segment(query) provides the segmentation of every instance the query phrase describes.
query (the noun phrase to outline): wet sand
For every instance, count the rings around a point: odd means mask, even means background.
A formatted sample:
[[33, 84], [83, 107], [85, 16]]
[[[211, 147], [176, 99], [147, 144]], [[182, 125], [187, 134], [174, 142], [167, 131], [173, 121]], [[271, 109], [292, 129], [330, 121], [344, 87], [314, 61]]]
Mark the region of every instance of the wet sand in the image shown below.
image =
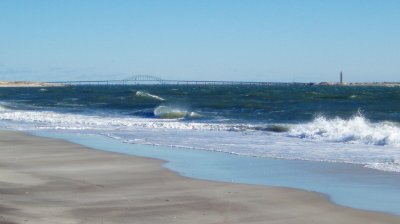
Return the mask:
[[29, 136], [22, 133], [0, 131], [0, 224], [27, 223], [55, 224], [60, 223], [97, 223], [101, 224], [116, 223], [202, 223], [352, 223], [400, 223], [400, 217], [391, 215], [346, 208], [332, 204], [324, 196], [314, 193], [284, 188], [245, 185], [196, 180], [182, 177], [162, 167], [163, 161], [100, 151], [63, 141]]

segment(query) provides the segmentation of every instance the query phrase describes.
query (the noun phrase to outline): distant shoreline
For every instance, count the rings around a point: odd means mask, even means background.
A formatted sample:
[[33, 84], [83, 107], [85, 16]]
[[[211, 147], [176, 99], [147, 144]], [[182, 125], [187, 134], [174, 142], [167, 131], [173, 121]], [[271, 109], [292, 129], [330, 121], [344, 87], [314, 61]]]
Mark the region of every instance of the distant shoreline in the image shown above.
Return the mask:
[[0, 81], [0, 87], [59, 87], [64, 86], [66, 85], [56, 83], [38, 82], [20, 81]]
[[[320, 86], [364, 86], [387, 87], [400, 87], [400, 82], [351, 82], [347, 83], [333, 82], [310, 82], [306, 83], [300, 82], [287, 82], [289, 83], [276, 82], [276, 84], [288, 84], [286, 85], [295, 84], [299, 85]], [[61, 87], [75, 85], [73, 84], [58, 83], [48, 82], [42, 82], [20, 81], [0, 81], [0, 88], [5, 87]], [[215, 85], [235, 85], [233, 84], [228, 84], [228, 81], [219, 81], [215, 81]], [[249, 86], [255, 83], [259, 83], [258, 86], [263, 86], [264, 82], [249, 82]], [[265, 82], [265, 86], [274, 85], [274, 82]], [[179, 85], [202, 85], [200, 84], [188, 83], [186, 84], [176, 84]], [[237, 85], [246, 85], [248, 82], [237, 82]], [[109, 85], [107, 84], [88, 84], [87, 85]], [[175, 84], [159, 84], [153, 85], [173, 85]], [[127, 85], [142, 85], [137, 83], [135, 84], [124, 84]], [[212, 84], [214, 81], [203, 81], [206, 82], [210, 82], [212, 86]], [[77, 85], [84, 85], [86, 84], [74, 84]], [[227, 82], [227, 84], [223, 84], [223, 82]], [[194, 81], [197, 82], [204, 82], [202, 81]], [[144, 84], [147, 85], [152, 85], [150, 84]], [[95, 82], [97, 81], [92, 81]]]
[[310, 85], [327, 86], [367, 86], [386, 87], [400, 87], [400, 82], [354, 82], [346, 83], [330, 82], [326, 82], [314, 83], [312, 82], [308, 84]]

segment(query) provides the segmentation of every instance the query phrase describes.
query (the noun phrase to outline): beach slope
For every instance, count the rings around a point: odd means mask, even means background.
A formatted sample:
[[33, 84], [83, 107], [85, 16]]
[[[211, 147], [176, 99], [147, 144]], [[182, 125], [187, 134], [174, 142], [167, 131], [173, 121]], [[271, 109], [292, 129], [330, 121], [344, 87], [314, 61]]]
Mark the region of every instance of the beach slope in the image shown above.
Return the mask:
[[0, 131], [0, 224], [23, 223], [53, 224], [64, 223], [97, 223], [101, 224], [124, 223], [164, 223], [215, 223], [350, 223], [400, 223], [400, 217], [396, 216], [341, 207], [330, 203], [326, 198], [318, 194], [290, 189], [214, 182], [189, 179], [178, 175], [162, 167], [162, 161], [94, 150], [67, 142], [30, 136], [23, 133]]

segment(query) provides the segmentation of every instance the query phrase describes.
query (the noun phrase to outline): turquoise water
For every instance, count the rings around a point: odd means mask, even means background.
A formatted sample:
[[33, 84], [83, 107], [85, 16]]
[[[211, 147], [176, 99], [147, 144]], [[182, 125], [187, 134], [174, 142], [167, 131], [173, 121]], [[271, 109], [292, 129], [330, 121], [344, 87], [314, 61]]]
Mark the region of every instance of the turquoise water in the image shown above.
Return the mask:
[[368, 210], [378, 211], [400, 215], [400, 173], [384, 172], [366, 168], [359, 165], [339, 163], [313, 162], [308, 161], [276, 159], [257, 157], [248, 157], [212, 151], [184, 149], [133, 144], [127, 144], [115, 139], [97, 135], [38, 132], [34, 132], [35, 135], [62, 139], [96, 149], [159, 159], [167, 161], [164, 166], [184, 176], [201, 179], [240, 183], [274, 186], [278, 186], [294, 188], [317, 192], [327, 195], [333, 202], [344, 206]]

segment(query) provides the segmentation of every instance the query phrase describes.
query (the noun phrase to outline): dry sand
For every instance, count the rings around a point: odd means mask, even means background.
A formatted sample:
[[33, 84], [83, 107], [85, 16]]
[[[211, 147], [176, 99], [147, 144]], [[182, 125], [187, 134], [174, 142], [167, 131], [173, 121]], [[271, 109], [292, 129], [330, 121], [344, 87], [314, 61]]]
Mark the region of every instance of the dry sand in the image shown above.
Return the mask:
[[104, 224], [117, 223], [121, 224], [136, 223], [144, 224], [171, 223], [214, 223], [242, 223], [340, 223], [400, 223], [400, 217], [346, 208], [331, 204], [326, 198], [318, 194], [290, 189], [214, 182], [185, 178], [163, 168], [162, 161], [94, 150], [62, 141], [29, 136], [16, 132], [0, 132], [0, 224], [22, 223], [55, 224], [61, 223]]

